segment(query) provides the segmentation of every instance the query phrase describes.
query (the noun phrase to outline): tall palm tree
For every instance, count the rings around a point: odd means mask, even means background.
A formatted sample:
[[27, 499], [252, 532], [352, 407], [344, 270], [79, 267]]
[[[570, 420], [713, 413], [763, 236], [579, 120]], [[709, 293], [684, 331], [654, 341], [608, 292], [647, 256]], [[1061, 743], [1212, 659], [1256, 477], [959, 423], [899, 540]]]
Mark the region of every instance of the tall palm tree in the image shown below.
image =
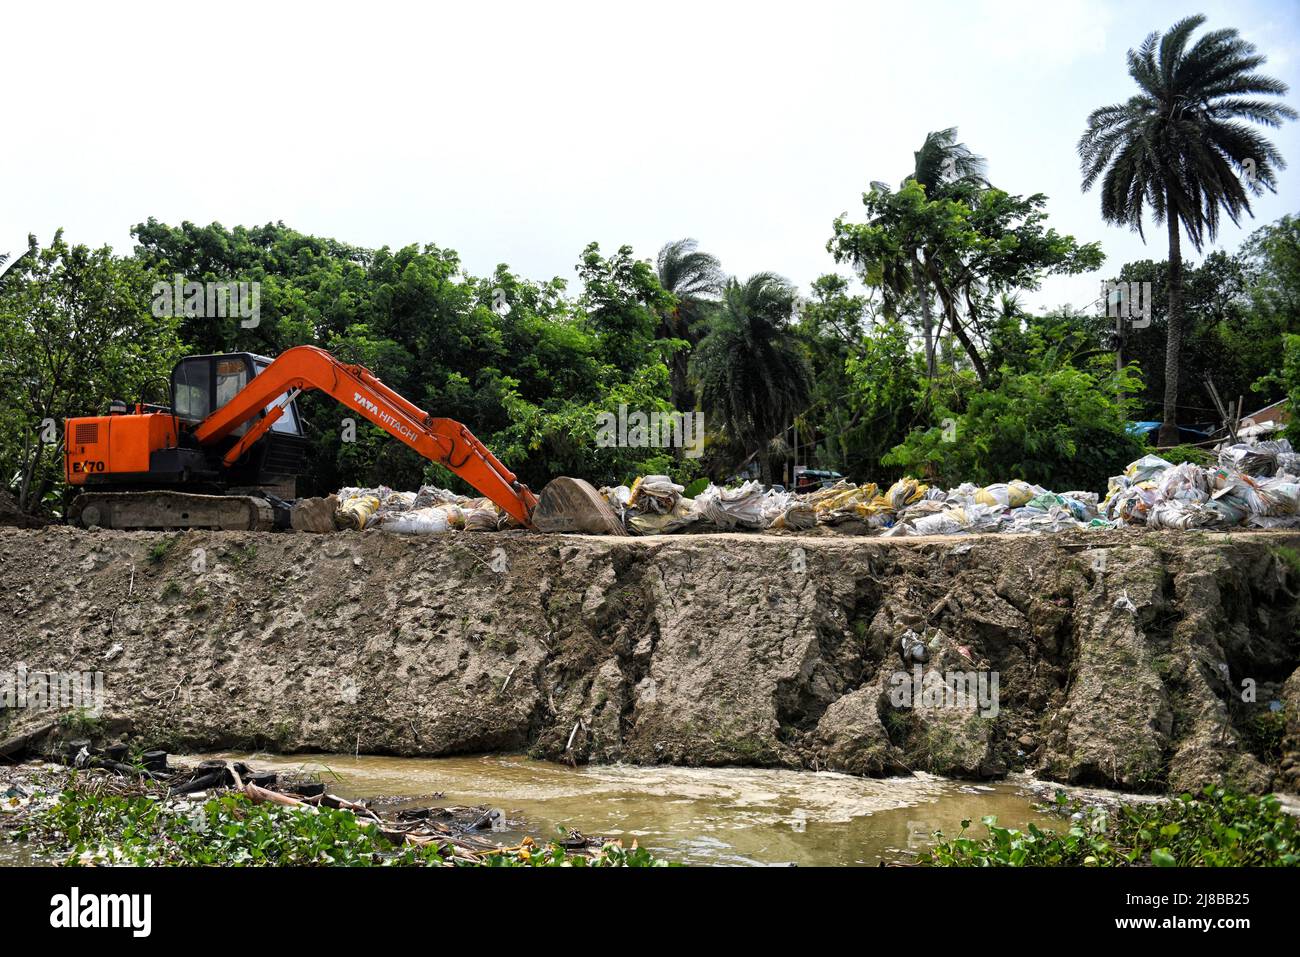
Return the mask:
[[659, 251], [656, 266], [660, 285], [677, 298], [677, 304], [671, 312], [660, 316], [659, 338], [681, 339], [689, 343], [691, 349], [675, 351], [669, 364], [672, 401], [675, 408], [688, 410], [694, 407], [695, 399], [688, 375], [690, 354], [701, 338], [702, 318], [710, 302], [718, 297], [725, 283], [725, 277], [718, 258], [699, 250], [696, 240], [687, 238], [667, 243]]
[[[958, 186], [988, 187], [986, 160], [957, 139], [958, 131], [955, 127], [928, 133], [920, 149], [914, 152], [914, 168], [903, 184], [912, 179], [925, 188], [928, 199], [939, 198]], [[933, 250], [918, 249], [911, 252], [910, 281], [919, 301], [927, 365], [927, 375], [932, 378], [936, 371], [935, 335], [929, 284], [926, 274], [926, 261], [933, 256]]]
[[1254, 71], [1266, 60], [1232, 28], [1206, 32], [1188, 49], [1189, 39], [1206, 18], [1199, 15], [1179, 20], [1163, 35], [1152, 31], [1137, 50], [1128, 51], [1128, 71], [1140, 90], [1129, 100], [1094, 110], [1078, 145], [1085, 192], [1100, 181], [1102, 216], [1107, 222], [1129, 226], [1143, 236], [1143, 217], [1148, 205], [1155, 222], [1167, 226], [1169, 249], [1169, 276], [1164, 408], [1158, 443], [1166, 446], [1178, 444], [1177, 407], [1183, 328], [1181, 233], [1183, 229], [1197, 252], [1217, 235], [1221, 209], [1237, 225], [1242, 212], [1252, 215], [1249, 196], [1276, 190], [1276, 171], [1285, 168], [1284, 160], [1272, 143], [1243, 120], [1272, 128], [1297, 115], [1289, 106], [1263, 97], [1284, 96], [1289, 88], [1281, 81]]
[[788, 322], [796, 289], [786, 280], [773, 273], [763, 271], [742, 282], [733, 278], [726, 284], [709, 332], [700, 343], [691, 364], [705, 413], [749, 454], [757, 453], [764, 482], [770, 484], [772, 476], [767, 450], [770, 442], [781, 435], [811, 400], [812, 372], [806, 356]]

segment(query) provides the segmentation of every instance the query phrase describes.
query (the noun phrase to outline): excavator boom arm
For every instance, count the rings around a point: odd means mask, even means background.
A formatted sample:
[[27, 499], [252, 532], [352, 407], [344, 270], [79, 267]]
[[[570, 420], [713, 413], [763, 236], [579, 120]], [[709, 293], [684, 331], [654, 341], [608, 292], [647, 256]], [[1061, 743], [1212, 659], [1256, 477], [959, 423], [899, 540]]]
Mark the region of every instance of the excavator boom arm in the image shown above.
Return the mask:
[[[398, 394], [362, 366], [342, 363], [326, 351], [309, 345], [288, 348], [229, 401], [197, 426], [193, 436], [204, 445], [227, 437], [240, 426], [255, 419], [261, 411], [290, 390], [320, 390], [366, 418], [429, 459], [446, 466], [522, 524], [530, 527], [537, 498], [463, 425], [450, 419], [433, 417]], [[226, 465], [234, 464], [282, 413], [283, 405], [269, 410], [225, 455]]]

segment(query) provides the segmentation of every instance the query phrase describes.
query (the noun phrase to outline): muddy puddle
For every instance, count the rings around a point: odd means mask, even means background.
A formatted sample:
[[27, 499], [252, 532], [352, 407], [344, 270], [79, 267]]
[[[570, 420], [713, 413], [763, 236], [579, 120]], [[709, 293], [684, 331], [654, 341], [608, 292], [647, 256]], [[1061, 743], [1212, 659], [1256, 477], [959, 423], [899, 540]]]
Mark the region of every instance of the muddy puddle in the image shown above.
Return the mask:
[[868, 865], [909, 858], [908, 852], [925, 847], [935, 829], [954, 835], [965, 818], [981, 836], [980, 817], [992, 814], [1004, 825], [1021, 826], [1032, 820], [1043, 827], [1060, 826], [1060, 820], [1034, 810], [1032, 794], [1013, 783], [971, 784], [925, 775], [885, 779], [868, 779], [830, 773], [734, 768], [643, 767], [620, 765], [571, 767], [522, 757], [494, 756], [428, 759], [360, 756], [223, 753], [191, 756], [178, 762], [217, 757], [243, 760], [256, 768], [316, 770], [331, 792], [351, 799], [383, 797], [409, 798], [411, 804], [484, 805], [500, 808], [507, 817], [525, 822], [529, 833], [540, 835], [575, 827], [585, 834], [638, 839], [640, 844], [679, 862], [718, 865]]

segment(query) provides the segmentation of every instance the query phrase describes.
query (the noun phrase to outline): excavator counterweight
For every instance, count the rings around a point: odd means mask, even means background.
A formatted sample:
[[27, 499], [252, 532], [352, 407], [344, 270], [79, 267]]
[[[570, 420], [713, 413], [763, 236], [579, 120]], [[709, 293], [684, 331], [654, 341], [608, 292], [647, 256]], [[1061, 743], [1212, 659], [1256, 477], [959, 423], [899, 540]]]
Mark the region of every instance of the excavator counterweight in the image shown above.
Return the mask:
[[325, 350], [298, 345], [273, 360], [245, 353], [191, 357], [180, 361], [172, 372], [170, 407], [137, 405], [133, 412], [66, 420], [65, 471], [68, 483], [83, 489], [71, 512], [82, 524], [116, 528], [183, 527], [220, 528], [263, 528], [276, 524], [268, 501], [293, 497], [292, 480], [302, 465], [307, 447], [296, 406], [298, 394], [320, 390], [431, 460], [440, 463], [482, 493], [522, 526], [550, 531], [626, 534], [620, 522], [592, 486], [579, 479], [559, 478], [547, 485], [542, 502], [463, 425], [453, 420], [432, 416], [391, 389], [364, 367], [341, 362]]

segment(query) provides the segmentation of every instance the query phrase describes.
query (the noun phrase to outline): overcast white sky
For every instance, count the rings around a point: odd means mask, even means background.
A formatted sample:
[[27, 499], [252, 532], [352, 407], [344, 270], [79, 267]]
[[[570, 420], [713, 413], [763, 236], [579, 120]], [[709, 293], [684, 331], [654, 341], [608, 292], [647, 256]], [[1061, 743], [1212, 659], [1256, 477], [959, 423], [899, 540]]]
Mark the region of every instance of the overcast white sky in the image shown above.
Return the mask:
[[[1208, 14], [1210, 27], [1236, 26], [1270, 58], [1265, 70], [1300, 90], [1300, 2], [1147, 2], [1053, 0], [905, 3], [755, 2], [356, 4], [263, 3], [182, 4], [30, 4], [7, 6], [0, 31], [0, 69], [8, 135], [0, 162], [0, 251], [21, 249], [30, 231], [45, 241], [61, 225], [70, 240], [130, 250], [129, 226], [155, 215], [160, 221], [256, 225], [277, 220], [303, 231], [371, 247], [431, 242], [457, 249], [470, 272], [484, 274], [503, 261], [530, 278], [573, 277], [578, 254], [591, 239], [610, 249], [627, 242], [648, 259], [665, 240], [692, 235], [736, 275], [775, 269], [804, 286], [834, 266], [824, 248], [835, 215], [861, 211], [860, 195], [872, 178], [898, 182], [927, 131], [956, 124], [964, 141], [989, 159], [992, 181], [1013, 192], [1048, 194], [1052, 225], [1083, 240], [1102, 240], [1111, 269], [1130, 259], [1166, 256], [1162, 230], [1149, 231], [1150, 243], [1101, 222], [1096, 194], [1081, 195], [1075, 147], [1089, 110], [1131, 95], [1123, 54], [1149, 33], [1195, 11]], [[1219, 245], [1231, 249], [1254, 227], [1300, 209], [1300, 122], [1272, 135], [1293, 167], [1282, 174], [1279, 193], [1257, 202], [1255, 221], [1224, 229]], [[1095, 297], [1100, 276], [1053, 280], [1030, 303], [1083, 305]]]

